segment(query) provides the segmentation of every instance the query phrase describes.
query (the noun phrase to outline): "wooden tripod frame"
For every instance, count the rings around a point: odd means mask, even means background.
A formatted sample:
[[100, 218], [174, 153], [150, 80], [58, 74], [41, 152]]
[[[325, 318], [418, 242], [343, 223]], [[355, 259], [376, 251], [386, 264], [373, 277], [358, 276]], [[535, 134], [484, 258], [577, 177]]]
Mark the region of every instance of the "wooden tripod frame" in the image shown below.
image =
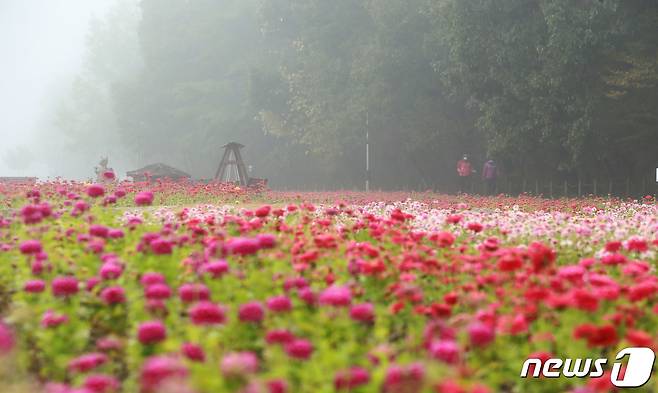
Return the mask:
[[[232, 142], [222, 146], [225, 150], [214, 178], [217, 181], [224, 181], [226, 178], [228, 167], [236, 164], [239, 184], [247, 187], [249, 179], [246, 167], [241, 156], [240, 149], [245, 146], [236, 142]], [[231, 159], [231, 155], [233, 155], [233, 159]]]

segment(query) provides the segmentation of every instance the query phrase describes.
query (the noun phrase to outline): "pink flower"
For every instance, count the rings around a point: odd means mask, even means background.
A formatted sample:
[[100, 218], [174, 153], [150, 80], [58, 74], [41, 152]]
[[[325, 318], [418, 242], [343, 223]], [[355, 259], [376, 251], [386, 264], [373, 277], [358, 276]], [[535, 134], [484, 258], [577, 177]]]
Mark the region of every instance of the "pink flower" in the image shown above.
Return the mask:
[[227, 249], [230, 254], [241, 255], [249, 255], [254, 254], [258, 251], [260, 247], [260, 243], [258, 239], [252, 238], [237, 237], [229, 240], [226, 244]]
[[296, 339], [285, 345], [285, 350], [288, 355], [294, 359], [305, 360], [309, 359], [313, 352], [313, 346], [308, 340], [302, 339]]
[[146, 345], [150, 344], [154, 344], [165, 340], [167, 335], [166, 333], [166, 329], [163, 323], [159, 321], [149, 321], [141, 324], [138, 328], [138, 339], [141, 343]]
[[275, 235], [269, 234], [257, 234], [256, 238], [259, 244], [259, 248], [264, 249], [270, 249], [275, 247], [276, 243], [276, 239]]
[[467, 329], [471, 343], [475, 346], [483, 347], [491, 343], [495, 338], [495, 333], [493, 328], [480, 322], [476, 322], [470, 325], [469, 325]]
[[284, 295], [280, 295], [269, 298], [266, 302], [268, 309], [276, 313], [292, 311], [292, 303], [288, 297]]
[[146, 287], [144, 292], [147, 299], [158, 299], [163, 300], [167, 299], [171, 297], [172, 293], [171, 289], [166, 284], [156, 283], [158, 284], [153, 284]]
[[198, 325], [206, 325], [221, 324], [226, 321], [226, 317], [224, 309], [220, 306], [207, 301], [203, 301], [191, 307], [189, 314], [193, 324]]
[[425, 375], [425, 371], [423, 365], [417, 363], [406, 366], [406, 367], [395, 365], [390, 366], [387, 370], [382, 391], [385, 393], [397, 393], [401, 392], [408, 393], [420, 393], [423, 387], [423, 383]]
[[153, 393], [157, 392], [159, 387], [165, 382], [173, 380], [183, 380], [187, 377], [188, 373], [187, 369], [175, 358], [164, 356], [154, 357], [148, 358], [142, 367], [140, 375], [140, 384], [144, 393]]
[[209, 300], [210, 296], [210, 290], [203, 284], [198, 283], [194, 284], [184, 284], [179, 287], [178, 292], [180, 298], [182, 302], [187, 303], [192, 303], [198, 301], [202, 301]]
[[134, 200], [135, 204], [139, 206], [147, 206], [152, 204], [154, 198], [154, 194], [152, 192], [148, 191], [143, 191], [136, 194]]
[[321, 304], [329, 305], [337, 307], [344, 306], [348, 306], [351, 302], [352, 295], [350, 289], [346, 287], [333, 285], [324, 290], [319, 296], [319, 300]]
[[225, 355], [222, 359], [220, 368], [223, 374], [227, 377], [232, 377], [243, 376], [254, 373], [258, 370], [258, 359], [254, 353], [250, 352], [233, 352]]
[[275, 379], [277, 380], [272, 380], [267, 382], [267, 388], [268, 393], [287, 393], [288, 389], [287, 382], [286, 384], [285, 380]]
[[42, 252], [42, 246], [40, 241], [38, 240], [27, 240], [23, 242], [22, 242], [19, 247], [21, 253], [23, 254], [30, 255], [34, 255], [39, 253]]
[[168, 240], [162, 238], [158, 238], [150, 242], [150, 247], [152, 252], [157, 255], [167, 255], [172, 253], [173, 249], [173, 243]]
[[292, 342], [295, 338], [294, 334], [287, 330], [283, 329], [275, 329], [267, 332], [265, 338], [266, 342], [269, 344], [286, 344]]
[[102, 353], [95, 352], [82, 355], [70, 361], [68, 365], [69, 370], [75, 371], [81, 373], [85, 373], [108, 362], [108, 356]]
[[92, 375], [89, 375], [85, 380], [83, 384], [84, 387], [92, 392], [97, 393], [105, 393], [118, 392], [120, 387], [119, 381], [114, 377], [109, 375], [101, 374], [96, 374]]
[[334, 379], [334, 386], [336, 390], [351, 390], [360, 386], [366, 385], [370, 380], [370, 376], [369, 372], [365, 369], [360, 367], [354, 367], [347, 370], [339, 371], [336, 375]]
[[110, 287], [103, 289], [100, 296], [105, 303], [109, 305], [116, 304], [124, 303], [126, 300], [125, 289], [119, 286]]
[[24, 285], [24, 288], [25, 292], [32, 293], [40, 293], [44, 291], [45, 289], [45, 285], [44, 281], [40, 280], [29, 280], [31, 281], [27, 281]]
[[51, 310], [47, 310], [43, 315], [41, 321], [41, 326], [47, 328], [56, 327], [65, 323], [68, 321], [68, 316], [63, 314], [57, 314]]
[[53, 279], [51, 285], [53, 294], [58, 297], [65, 297], [73, 295], [77, 293], [79, 289], [78, 282], [74, 277], [64, 276]]
[[142, 276], [140, 280], [141, 285], [143, 286], [147, 286], [160, 283], [163, 284], [166, 282], [163, 274], [155, 272], [147, 272], [142, 275]]
[[215, 260], [217, 261], [212, 261], [204, 264], [199, 268], [199, 272], [203, 274], [207, 274], [214, 278], [219, 278], [225, 274], [229, 271], [229, 266], [227, 262], [223, 260]]
[[435, 359], [443, 361], [449, 364], [455, 364], [459, 359], [459, 347], [455, 341], [451, 340], [440, 340], [432, 343], [430, 347], [430, 353]]
[[92, 197], [94, 198], [103, 196], [105, 192], [105, 190], [103, 186], [99, 184], [93, 184], [89, 186], [88, 186], [86, 190], [88, 196]]
[[370, 323], [374, 321], [375, 317], [374, 310], [374, 306], [370, 303], [365, 303], [361, 304], [355, 305], [350, 309], [350, 317], [354, 320], [359, 322]]
[[0, 355], [6, 354], [12, 351], [15, 344], [15, 340], [13, 332], [4, 323], [0, 322]]
[[250, 302], [240, 306], [238, 314], [240, 321], [245, 322], [252, 322], [257, 323], [262, 321], [265, 313], [264, 308], [261, 303], [257, 302]]
[[205, 362], [205, 354], [202, 348], [198, 345], [190, 343], [184, 343], [182, 346], [181, 351], [185, 357], [193, 361], [200, 362]]
[[100, 270], [100, 275], [103, 280], [107, 280], [116, 279], [120, 277], [123, 271], [122, 266], [116, 263], [112, 262], [108, 262], [103, 265]]

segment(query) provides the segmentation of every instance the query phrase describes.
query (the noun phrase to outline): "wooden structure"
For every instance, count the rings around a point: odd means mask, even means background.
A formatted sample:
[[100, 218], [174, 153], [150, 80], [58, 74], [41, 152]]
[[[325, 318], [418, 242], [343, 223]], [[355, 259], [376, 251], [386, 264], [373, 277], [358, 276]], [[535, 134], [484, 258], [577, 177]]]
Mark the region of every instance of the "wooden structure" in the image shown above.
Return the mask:
[[149, 165], [142, 168], [127, 172], [126, 175], [130, 177], [135, 181], [143, 181], [163, 179], [178, 180], [191, 178], [191, 176], [185, 172], [162, 163], [158, 163]]
[[249, 178], [246, 167], [243, 161], [240, 150], [245, 146], [236, 142], [232, 142], [222, 146], [225, 150], [214, 178], [215, 181], [225, 182], [235, 181], [242, 186], [247, 186], [249, 183]]

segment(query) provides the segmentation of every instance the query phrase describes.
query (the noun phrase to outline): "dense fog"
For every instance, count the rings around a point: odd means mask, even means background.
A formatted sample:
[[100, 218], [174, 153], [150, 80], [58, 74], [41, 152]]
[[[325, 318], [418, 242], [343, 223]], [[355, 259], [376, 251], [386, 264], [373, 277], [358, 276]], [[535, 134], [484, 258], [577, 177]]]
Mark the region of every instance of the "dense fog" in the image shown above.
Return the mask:
[[[647, 0], [559, 1], [485, 0], [340, 0], [1, 0], [0, 5], [0, 137], [0, 176], [31, 176], [85, 179], [94, 177], [94, 167], [103, 156], [122, 178], [128, 170], [160, 161], [203, 179], [213, 177], [226, 142], [239, 141], [252, 176], [268, 178], [273, 188], [321, 189], [362, 188], [368, 175], [373, 189], [434, 189], [453, 192], [458, 186], [457, 161], [467, 153], [478, 183], [486, 160], [496, 161], [504, 190], [512, 192], [581, 183], [614, 193], [633, 188], [640, 193], [652, 184], [658, 153], [658, 3]], [[370, 175], [366, 174], [366, 132], [368, 136]]]

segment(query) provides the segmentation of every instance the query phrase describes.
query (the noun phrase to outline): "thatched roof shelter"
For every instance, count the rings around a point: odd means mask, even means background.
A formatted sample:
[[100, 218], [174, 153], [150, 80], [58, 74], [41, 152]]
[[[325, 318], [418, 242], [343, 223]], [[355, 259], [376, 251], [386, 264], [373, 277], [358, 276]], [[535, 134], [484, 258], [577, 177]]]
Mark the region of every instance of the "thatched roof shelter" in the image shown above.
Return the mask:
[[127, 172], [126, 175], [130, 177], [135, 181], [145, 181], [149, 179], [153, 180], [164, 179], [178, 180], [192, 178], [189, 174], [176, 168], [167, 165], [162, 163], [154, 163], [146, 166], [142, 168]]

